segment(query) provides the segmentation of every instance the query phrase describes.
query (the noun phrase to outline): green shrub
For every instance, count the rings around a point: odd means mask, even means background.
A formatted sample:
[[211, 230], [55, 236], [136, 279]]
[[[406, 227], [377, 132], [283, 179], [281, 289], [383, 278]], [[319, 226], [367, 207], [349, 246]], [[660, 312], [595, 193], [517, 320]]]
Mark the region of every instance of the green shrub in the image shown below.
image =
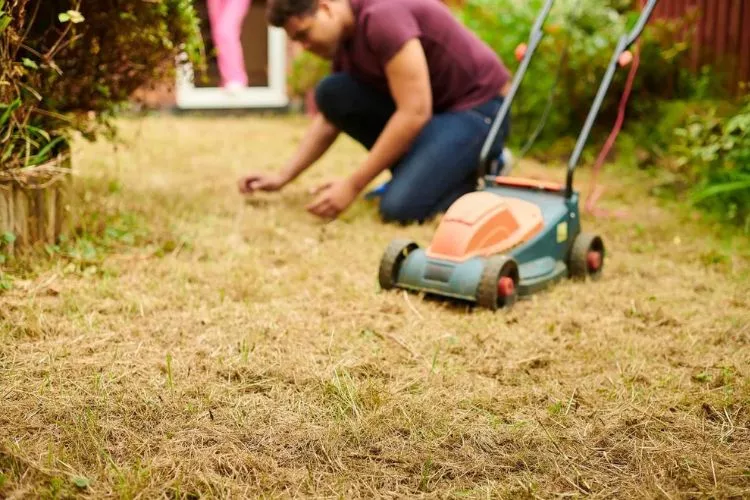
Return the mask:
[[201, 61], [198, 23], [191, 0], [0, 0], [0, 98], [0, 168], [5, 170], [42, 164], [65, 147], [71, 133], [77, 130], [92, 140], [100, 133], [113, 134], [111, 118], [139, 87], [158, 79], [172, 75], [176, 55], [185, 50], [194, 61]]
[[331, 63], [307, 51], [303, 51], [293, 59], [288, 81], [291, 95], [295, 97], [304, 97], [307, 92], [314, 89], [321, 80], [331, 72]]
[[[514, 133], [511, 142], [525, 141], [545, 113], [550, 92], [554, 92], [554, 102], [537, 145], [546, 148], [553, 140], [578, 135], [589, 111], [617, 41], [636, 21], [638, 13], [630, 0], [562, 0], [555, 4], [544, 27], [545, 35], [532, 61], [513, 108]], [[642, 35], [641, 61], [633, 90], [634, 99], [629, 102], [628, 120], [651, 114], [656, 101], [692, 94], [695, 90], [690, 83], [693, 79], [682, 68], [689, 46], [679, 41], [680, 32], [693, 26], [695, 17], [688, 17], [677, 21], [652, 21]], [[462, 22], [492, 47], [512, 70], [517, 66], [514, 56], [515, 47], [528, 39], [530, 29], [541, 9], [544, 0], [517, 1], [513, 0], [469, 0], [457, 13]], [[622, 67], [616, 74], [601, 109], [594, 135], [608, 133], [616, 115], [628, 71]]]
[[746, 95], [738, 110], [728, 115], [723, 115], [716, 105], [702, 112], [688, 115], [686, 125], [675, 130], [671, 154], [676, 157], [676, 165], [680, 174], [687, 179], [692, 202], [705, 209], [718, 214], [724, 220], [735, 224], [744, 225], [746, 231], [750, 231], [750, 95]]

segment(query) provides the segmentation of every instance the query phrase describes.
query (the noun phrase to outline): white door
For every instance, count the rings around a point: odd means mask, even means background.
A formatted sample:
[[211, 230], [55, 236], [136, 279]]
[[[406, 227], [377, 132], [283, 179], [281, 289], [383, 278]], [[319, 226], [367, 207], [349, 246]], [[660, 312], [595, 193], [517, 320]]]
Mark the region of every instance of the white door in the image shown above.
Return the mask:
[[266, 5], [264, 0], [253, 0], [242, 29], [242, 42], [249, 81], [248, 86], [240, 89], [225, 89], [220, 86], [211, 37], [205, 2], [197, 2], [196, 7], [201, 18], [203, 37], [207, 50], [207, 73], [198, 74], [184, 55], [177, 61], [176, 104], [179, 109], [204, 109], [283, 108], [289, 104], [286, 86], [287, 40], [283, 29], [268, 26], [264, 18]]

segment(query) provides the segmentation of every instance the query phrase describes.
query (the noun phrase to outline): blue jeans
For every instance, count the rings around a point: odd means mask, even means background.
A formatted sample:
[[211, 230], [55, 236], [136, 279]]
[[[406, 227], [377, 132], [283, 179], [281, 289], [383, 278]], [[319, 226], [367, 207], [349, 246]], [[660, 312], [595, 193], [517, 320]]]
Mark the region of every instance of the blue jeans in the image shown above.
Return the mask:
[[[437, 113], [419, 134], [408, 152], [391, 168], [392, 178], [380, 202], [380, 213], [384, 220], [403, 223], [420, 222], [448, 209], [458, 198], [476, 189], [480, 154], [485, 139], [497, 112], [502, 104], [502, 97], [498, 97], [467, 111]], [[316, 104], [327, 120], [368, 149], [371, 149], [395, 110], [395, 104], [391, 97], [364, 85], [347, 74], [337, 73], [324, 79], [316, 89]], [[509, 128], [509, 120], [506, 120], [492, 148], [491, 157], [500, 156]]]

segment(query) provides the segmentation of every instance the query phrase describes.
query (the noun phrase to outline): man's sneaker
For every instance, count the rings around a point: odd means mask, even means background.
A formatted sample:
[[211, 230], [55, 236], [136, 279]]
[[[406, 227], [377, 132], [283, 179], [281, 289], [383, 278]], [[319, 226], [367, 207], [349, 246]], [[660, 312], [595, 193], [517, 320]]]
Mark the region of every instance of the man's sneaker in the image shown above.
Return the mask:
[[390, 181], [387, 181], [376, 187], [367, 193], [366, 192], [365, 199], [369, 200], [382, 197], [386, 190]]

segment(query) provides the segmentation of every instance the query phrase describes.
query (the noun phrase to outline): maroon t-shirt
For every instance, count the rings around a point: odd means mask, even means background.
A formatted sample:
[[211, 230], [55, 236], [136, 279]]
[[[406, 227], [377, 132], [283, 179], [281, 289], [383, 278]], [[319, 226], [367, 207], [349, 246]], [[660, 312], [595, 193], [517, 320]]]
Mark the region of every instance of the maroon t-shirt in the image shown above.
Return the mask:
[[345, 72], [387, 94], [389, 90], [384, 68], [387, 63], [407, 41], [418, 37], [425, 52], [430, 75], [433, 97], [433, 107], [436, 112], [465, 110], [480, 104], [498, 95], [509, 78], [509, 72], [492, 49], [458, 21], [447, 6], [437, 0], [350, 0], [356, 22], [355, 33], [341, 45], [334, 61], [334, 70]]

